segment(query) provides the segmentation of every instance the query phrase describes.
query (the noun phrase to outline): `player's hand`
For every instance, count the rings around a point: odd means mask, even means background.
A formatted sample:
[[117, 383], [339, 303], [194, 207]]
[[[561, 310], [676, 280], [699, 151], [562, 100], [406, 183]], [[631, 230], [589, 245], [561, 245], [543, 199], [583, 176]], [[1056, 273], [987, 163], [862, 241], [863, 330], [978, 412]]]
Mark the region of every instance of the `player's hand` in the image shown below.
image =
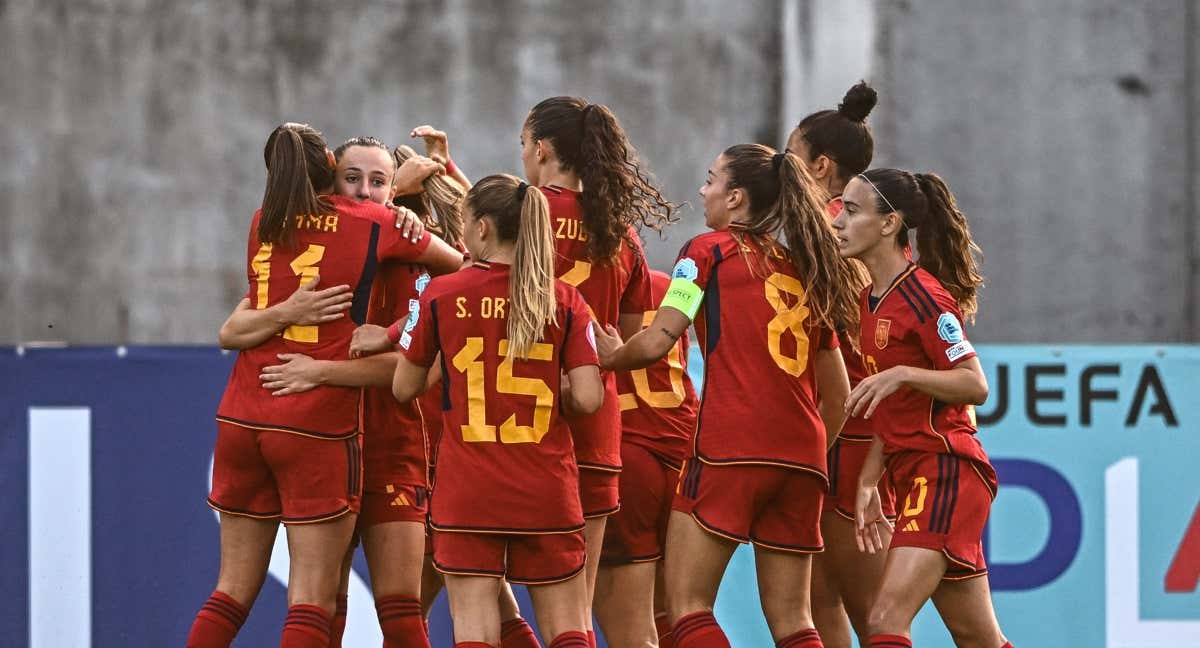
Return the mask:
[[865, 378], [856, 385], [847, 398], [845, 404], [845, 409], [850, 417], [862, 415], [864, 419], [869, 419], [881, 401], [895, 392], [904, 385], [907, 379], [907, 373], [908, 367], [896, 366]]
[[425, 225], [418, 215], [410, 209], [395, 205], [388, 205], [396, 215], [395, 228], [401, 230], [401, 235], [408, 240], [414, 243], [420, 240], [425, 231]]
[[856, 540], [860, 552], [875, 553], [886, 549], [879, 531], [879, 525], [884, 525], [890, 532], [893, 528], [891, 522], [883, 515], [880, 495], [877, 487], [860, 485], [856, 495], [855, 519], [856, 529]]
[[393, 350], [393, 346], [387, 335], [387, 329], [377, 325], [367, 324], [357, 328], [352, 335], [350, 349], [351, 357], [366, 356]]
[[340, 285], [320, 290], [315, 290], [320, 281], [320, 276], [316, 275], [309, 281], [303, 284], [286, 300], [279, 305], [283, 318], [294, 325], [307, 326], [323, 324], [340, 319], [351, 306], [353, 294], [349, 285]]
[[410, 137], [416, 138], [419, 137], [424, 140], [426, 155], [430, 158], [444, 165], [449, 161], [450, 157], [447, 134], [429, 125], [423, 125], [413, 129], [410, 133]]
[[418, 155], [410, 158], [403, 163], [397, 171], [393, 183], [393, 187], [397, 195], [413, 195], [421, 193], [424, 189], [422, 183], [431, 176], [437, 174], [445, 174], [445, 166], [438, 162], [427, 157]]
[[270, 366], [263, 368], [260, 374], [260, 380], [264, 388], [271, 390], [273, 396], [280, 396], [305, 392], [319, 386], [320, 382], [319, 372], [321, 363], [303, 354], [278, 354], [277, 358], [285, 362], [283, 364]]
[[623, 341], [618, 330], [610, 324], [602, 328], [598, 322], [592, 321], [592, 327], [595, 334], [596, 348], [601, 368], [612, 369], [617, 354], [623, 346]]

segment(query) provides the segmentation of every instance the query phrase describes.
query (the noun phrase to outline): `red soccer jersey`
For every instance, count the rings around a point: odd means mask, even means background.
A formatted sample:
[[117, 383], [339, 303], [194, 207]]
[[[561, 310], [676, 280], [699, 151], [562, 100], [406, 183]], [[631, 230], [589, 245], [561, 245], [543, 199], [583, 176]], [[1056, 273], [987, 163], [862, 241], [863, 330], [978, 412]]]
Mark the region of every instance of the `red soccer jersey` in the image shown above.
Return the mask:
[[[689, 337], [686, 331], [666, 357], [647, 368], [629, 372], [617, 372], [622, 424], [622, 442], [642, 446], [672, 467], [679, 468], [687, 453], [689, 441], [695, 428], [698, 406], [698, 400], [687, 370]], [[671, 278], [664, 273], [651, 270], [652, 299], [662, 301]], [[649, 326], [657, 311], [652, 310], [645, 313], [643, 326]]]
[[[548, 200], [557, 251], [556, 274], [561, 281], [577, 288], [584, 298], [594, 318], [602, 324], [618, 326], [619, 314], [641, 314], [654, 307], [650, 294], [650, 283], [647, 262], [635, 230], [629, 227], [627, 241], [622, 243], [616, 258], [610, 262], [595, 262], [588, 257], [587, 246], [588, 240], [578, 193], [558, 186], [540, 187]], [[613, 472], [620, 469], [620, 422], [617, 408], [607, 406], [589, 417], [574, 418], [569, 422], [576, 437], [576, 451], [580, 467]], [[604, 372], [606, 404], [618, 398], [616, 382], [610, 372]]]
[[556, 281], [557, 323], [546, 327], [541, 342], [534, 345], [528, 360], [506, 360], [510, 266], [477, 261], [471, 268], [433, 280], [420, 299], [420, 310], [409, 337], [400, 341], [408, 360], [428, 368], [440, 350], [443, 375], [443, 434], [439, 445], [437, 482], [431, 503], [431, 522], [438, 530], [519, 533], [568, 532], [583, 527], [572, 433], [560, 415], [560, 373], [581, 366], [598, 363], [586, 305], [577, 290]]
[[[861, 297], [862, 326], [860, 344], [866, 369], [871, 374], [896, 366], [908, 366], [926, 369], [947, 370], [977, 354], [963, 332], [960, 310], [955, 300], [932, 275], [910, 263], [872, 306], [870, 285], [865, 289]], [[987, 456], [977, 438], [971, 406], [945, 404], [920, 391], [902, 387], [879, 403], [871, 419], [875, 432], [882, 439], [886, 453], [910, 450], [956, 455], [987, 463]]]
[[815, 325], [806, 307], [805, 290], [783, 248], [776, 243], [764, 249], [736, 224], [729, 229], [700, 234], [685, 245], [672, 273], [673, 279], [688, 279], [705, 291], [695, 321], [698, 341], [705, 355], [704, 387], [693, 445], [696, 456], [707, 463], [773, 465], [812, 472], [824, 477], [826, 462], [825, 429], [819, 414], [813, 365], [818, 350], [837, 348], [837, 339], [830, 329]]
[[[364, 489], [370, 491], [382, 490], [388, 485], [407, 484], [428, 485], [428, 445], [419, 402], [398, 403], [389, 387], [368, 387], [363, 389], [363, 431]], [[371, 294], [366, 322], [386, 327], [417, 308], [420, 294], [430, 281], [430, 275], [423, 265], [390, 261], [382, 264]]]
[[320, 273], [322, 286], [346, 284], [356, 287], [349, 316], [318, 326], [292, 326], [259, 346], [239, 352], [216, 417], [224, 421], [252, 428], [293, 432], [317, 437], [344, 438], [359, 431], [359, 388], [322, 386], [303, 393], [274, 397], [261, 386], [259, 375], [264, 366], [279, 364], [278, 353], [299, 353], [323, 360], [342, 360], [349, 356], [349, 343], [354, 328], [365, 321], [372, 282], [380, 262], [387, 259], [414, 260], [430, 245], [427, 233], [417, 244], [409, 241], [394, 227], [395, 215], [382, 205], [334, 196], [328, 198], [335, 211], [329, 215], [296, 217], [296, 246], [286, 247], [260, 243], [256, 234], [261, 213], [255, 213], [249, 237], [247, 275], [253, 307], [260, 309], [285, 301], [298, 287]]

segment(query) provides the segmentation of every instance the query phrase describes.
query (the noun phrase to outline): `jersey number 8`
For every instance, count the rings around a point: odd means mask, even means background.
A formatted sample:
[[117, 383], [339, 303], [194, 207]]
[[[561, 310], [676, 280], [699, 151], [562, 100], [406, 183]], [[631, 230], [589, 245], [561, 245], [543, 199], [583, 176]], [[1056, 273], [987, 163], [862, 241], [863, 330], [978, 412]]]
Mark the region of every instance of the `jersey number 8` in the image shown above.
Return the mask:
[[[768, 350], [780, 369], [792, 376], [800, 376], [806, 369], [809, 351], [809, 342], [804, 325], [810, 313], [806, 306], [805, 292], [799, 280], [793, 277], [779, 273], [773, 273], [766, 281], [764, 285], [766, 299], [777, 315], [767, 324], [768, 342]], [[789, 331], [796, 342], [793, 356], [782, 353], [782, 339], [784, 331]], [[794, 297], [794, 304], [790, 305], [783, 295]]]

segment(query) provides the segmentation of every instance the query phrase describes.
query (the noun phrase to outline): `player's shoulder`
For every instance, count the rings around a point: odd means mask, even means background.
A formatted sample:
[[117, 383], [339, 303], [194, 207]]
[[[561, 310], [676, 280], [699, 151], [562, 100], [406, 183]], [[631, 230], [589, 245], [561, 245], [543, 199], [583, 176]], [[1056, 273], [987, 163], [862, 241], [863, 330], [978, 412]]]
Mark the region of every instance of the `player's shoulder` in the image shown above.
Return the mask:
[[556, 278], [554, 281], [555, 296], [557, 303], [568, 309], [576, 304], [586, 304], [585, 299], [580, 291], [574, 286], [568, 284]]
[[736, 242], [729, 230], [715, 230], [699, 234], [686, 241], [680, 250], [679, 259], [694, 259], [727, 256], [729, 251], [736, 248]]
[[577, 216], [581, 214], [578, 193], [568, 189], [554, 185], [537, 187], [543, 194], [551, 208], [551, 214], [555, 216]]
[[957, 313], [959, 309], [957, 302], [940, 281], [922, 267], [916, 267], [914, 271], [901, 282], [909, 291], [936, 310], [940, 311], [951, 310]]
[[422, 295], [428, 300], [432, 301], [448, 294], [459, 295], [470, 291], [472, 287], [477, 286], [482, 278], [481, 273], [487, 272], [486, 264], [477, 261], [471, 265], [455, 272], [431, 278]]
[[388, 207], [371, 201], [360, 201], [337, 195], [327, 196], [329, 203], [339, 214], [362, 219], [382, 225], [392, 225], [395, 221], [395, 215]]

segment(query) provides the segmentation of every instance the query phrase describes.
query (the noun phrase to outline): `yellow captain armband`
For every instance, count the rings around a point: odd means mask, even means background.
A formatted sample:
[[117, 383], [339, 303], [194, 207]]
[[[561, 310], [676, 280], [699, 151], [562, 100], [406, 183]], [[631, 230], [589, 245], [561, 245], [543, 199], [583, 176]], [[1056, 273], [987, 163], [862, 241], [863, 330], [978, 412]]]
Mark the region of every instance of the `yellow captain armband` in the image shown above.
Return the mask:
[[703, 290], [689, 279], [680, 277], [672, 279], [660, 307], [671, 307], [685, 314], [689, 320], [694, 319], [703, 297]]

